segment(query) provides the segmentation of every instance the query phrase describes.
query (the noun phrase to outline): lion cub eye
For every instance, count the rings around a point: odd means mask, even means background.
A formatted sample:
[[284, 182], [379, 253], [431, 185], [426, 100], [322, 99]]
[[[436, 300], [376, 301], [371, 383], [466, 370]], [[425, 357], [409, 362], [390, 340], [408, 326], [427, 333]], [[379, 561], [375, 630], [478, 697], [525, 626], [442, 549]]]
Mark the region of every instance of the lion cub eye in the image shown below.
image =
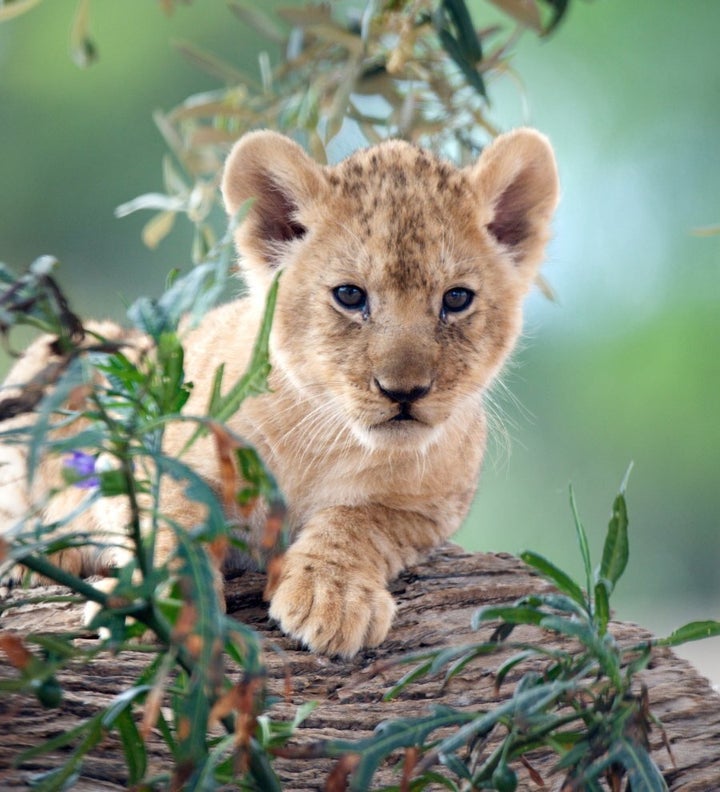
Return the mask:
[[448, 313], [455, 313], [460, 312], [468, 308], [471, 304], [474, 298], [474, 292], [468, 289], [461, 287], [455, 287], [445, 292], [443, 296], [442, 305], [441, 316], [445, 316]]
[[348, 310], [357, 311], [366, 311], [367, 307], [367, 294], [363, 289], [351, 284], [345, 284], [334, 288], [332, 291], [335, 301], [342, 307]]

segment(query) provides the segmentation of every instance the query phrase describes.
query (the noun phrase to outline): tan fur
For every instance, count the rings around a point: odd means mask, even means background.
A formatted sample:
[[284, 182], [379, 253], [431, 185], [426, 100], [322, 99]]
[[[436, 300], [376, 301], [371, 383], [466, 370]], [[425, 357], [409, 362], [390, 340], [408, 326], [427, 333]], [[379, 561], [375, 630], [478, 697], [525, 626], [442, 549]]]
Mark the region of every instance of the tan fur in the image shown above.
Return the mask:
[[[557, 180], [551, 148], [541, 134], [522, 129], [499, 137], [471, 167], [460, 170], [409, 144], [393, 140], [355, 154], [335, 167], [320, 167], [286, 137], [266, 131], [247, 134], [237, 143], [226, 164], [222, 193], [232, 215], [248, 197], [256, 199], [249, 216], [237, 233], [237, 245], [250, 289], [249, 296], [214, 310], [186, 339], [186, 371], [195, 388], [185, 411], [195, 415], [204, 412], [215, 367], [224, 362], [228, 384], [244, 371], [262, 313], [267, 289], [277, 269], [283, 270], [271, 340], [271, 393], [248, 400], [230, 421], [231, 428], [255, 446], [275, 476], [287, 500], [294, 535], [269, 610], [285, 631], [316, 651], [349, 656], [386, 638], [396, 608], [386, 585], [404, 567], [457, 530], [469, 507], [478, 478], [485, 442], [484, 396], [511, 350], [521, 329], [521, 303], [539, 267], [557, 197]], [[186, 525], [203, 518], [173, 489], [163, 493], [163, 508]], [[206, 440], [191, 450], [192, 465], [209, 481], [218, 482], [215, 456]], [[334, 288], [351, 284], [367, 292], [367, 311], [349, 310], [336, 302]], [[475, 296], [467, 310], [443, 315], [443, 295], [452, 288], [470, 289]], [[178, 451], [189, 428], [179, 423], [167, 433], [168, 452]], [[407, 411], [414, 420], [391, 421], [401, 410], [396, 394], [417, 392]], [[112, 529], [122, 531], [122, 515], [115, 516]]]

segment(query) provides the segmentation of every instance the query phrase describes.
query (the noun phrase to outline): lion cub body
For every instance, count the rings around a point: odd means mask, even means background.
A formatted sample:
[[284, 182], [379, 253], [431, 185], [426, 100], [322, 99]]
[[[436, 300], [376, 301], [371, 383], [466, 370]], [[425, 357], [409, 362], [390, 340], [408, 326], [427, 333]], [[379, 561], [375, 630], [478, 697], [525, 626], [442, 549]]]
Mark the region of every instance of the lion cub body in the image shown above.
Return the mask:
[[[357, 153], [335, 167], [320, 167], [290, 140], [271, 132], [250, 133], [238, 142], [226, 165], [222, 192], [231, 215], [250, 197], [255, 201], [236, 238], [250, 295], [211, 312], [186, 338], [186, 376], [195, 386], [186, 412], [203, 413], [215, 370], [223, 362], [228, 383], [243, 373], [263, 311], [266, 293], [277, 270], [283, 270], [271, 338], [270, 393], [247, 400], [228, 424], [256, 448], [275, 476], [287, 501], [294, 540], [286, 554], [269, 610], [285, 630], [316, 651], [349, 655], [382, 641], [388, 633], [395, 607], [386, 584], [404, 567], [457, 530], [469, 507], [479, 473], [485, 443], [484, 395], [516, 342], [521, 326], [521, 304], [540, 263], [558, 190], [552, 151], [542, 136], [522, 129], [497, 139], [471, 168], [458, 169], [409, 144], [394, 140]], [[216, 459], [207, 442], [195, 445], [187, 459], [210, 482], [218, 482]], [[175, 489], [163, 493], [163, 510], [187, 525], [201, 518]], [[189, 428], [178, 423], [167, 432], [167, 451], [178, 452]]]

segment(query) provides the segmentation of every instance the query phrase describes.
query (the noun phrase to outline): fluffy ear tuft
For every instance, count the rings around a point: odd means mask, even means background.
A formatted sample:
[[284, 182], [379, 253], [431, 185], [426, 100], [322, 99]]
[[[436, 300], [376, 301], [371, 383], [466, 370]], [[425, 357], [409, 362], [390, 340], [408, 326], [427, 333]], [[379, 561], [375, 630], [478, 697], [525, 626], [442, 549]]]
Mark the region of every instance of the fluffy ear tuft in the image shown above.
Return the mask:
[[253, 258], [259, 258], [271, 267], [277, 267], [288, 244], [303, 237], [308, 230], [301, 220], [302, 210], [316, 200], [320, 192], [322, 177], [322, 168], [309, 158], [298, 144], [278, 133], [264, 130], [246, 134], [236, 144], [226, 161], [222, 183], [222, 191], [226, 209], [233, 216], [247, 199], [255, 199], [249, 214], [236, 238], [241, 252]]
[[539, 264], [549, 233], [549, 224], [558, 199], [558, 177], [552, 148], [546, 138], [536, 131], [522, 128], [502, 135], [485, 149], [472, 170], [472, 177], [483, 204], [489, 207], [490, 214], [485, 227], [493, 239], [508, 251], [513, 261], [524, 268], [533, 270]]

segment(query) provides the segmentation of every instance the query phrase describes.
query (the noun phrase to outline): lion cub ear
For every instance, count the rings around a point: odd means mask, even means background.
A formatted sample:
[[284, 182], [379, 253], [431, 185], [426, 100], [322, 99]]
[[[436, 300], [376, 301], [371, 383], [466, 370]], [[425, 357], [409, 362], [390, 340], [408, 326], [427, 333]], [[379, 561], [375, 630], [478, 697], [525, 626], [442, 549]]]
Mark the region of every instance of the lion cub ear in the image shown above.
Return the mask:
[[246, 200], [255, 199], [248, 216], [239, 229], [237, 240], [240, 251], [254, 260], [259, 259], [272, 268], [278, 267], [289, 244], [303, 237], [308, 230], [303, 221], [303, 211], [316, 202], [322, 191], [323, 176], [321, 167], [308, 157], [300, 146], [288, 138], [276, 132], [263, 130], [245, 134], [234, 146], [225, 164], [221, 188], [227, 212], [232, 217]]
[[534, 130], [521, 128], [499, 136], [485, 149], [476, 163], [469, 171], [481, 204], [485, 228], [492, 238], [507, 251], [513, 262], [531, 276], [541, 261], [545, 245], [550, 234], [550, 221], [558, 200], [559, 187], [555, 160], [551, 146], [544, 136]]

